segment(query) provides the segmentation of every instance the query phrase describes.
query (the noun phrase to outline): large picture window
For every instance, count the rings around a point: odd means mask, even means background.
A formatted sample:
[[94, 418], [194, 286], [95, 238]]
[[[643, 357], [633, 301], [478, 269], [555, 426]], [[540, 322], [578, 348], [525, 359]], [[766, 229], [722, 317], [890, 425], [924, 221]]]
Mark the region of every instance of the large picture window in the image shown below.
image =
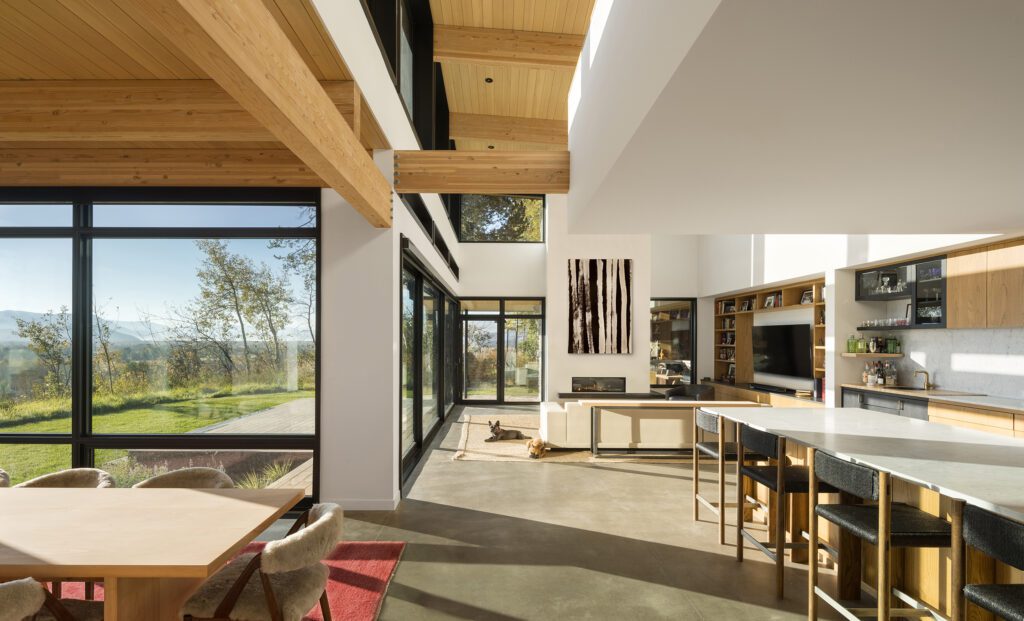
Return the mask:
[[540, 196], [494, 195], [480, 195], [464, 194], [455, 198], [457, 205], [459, 238], [463, 242], [544, 242], [544, 214], [545, 198]]
[[10, 472], [13, 483], [70, 466], [95, 466], [109, 471], [121, 487], [155, 474], [187, 466], [210, 466], [226, 471], [240, 487], [303, 487], [315, 497], [318, 360], [318, 197], [316, 191], [209, 191], [162, 190], [49, 191], [74, 196], [62, 207], [53, 203], [36, 213], [32, 202], [0, 203], [0, 336], [0, 467]]
[[673, 298], [671, 299], [652, 299], [650, 303], [651, 336], [650, 351], [650, 385], [657, 386], [696, 383], [696, 363], [695, 354], [696, 332], [696, 300], [689, 298]]

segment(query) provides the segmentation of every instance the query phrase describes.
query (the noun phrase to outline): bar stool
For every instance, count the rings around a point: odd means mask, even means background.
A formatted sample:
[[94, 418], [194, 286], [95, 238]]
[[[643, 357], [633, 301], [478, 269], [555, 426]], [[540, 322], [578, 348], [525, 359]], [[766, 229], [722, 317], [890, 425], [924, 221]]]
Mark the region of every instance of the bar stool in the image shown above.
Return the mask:
[[[724, 509], [727, 505], [725, 501], [725, 462], [734, 462], [737, 458], [737, 442], [725, 442], [724, 425], [722, 418], [718, 415], [699, 408], [694, 412], [692, 439], [693, 493], [693, 518], [695, 522], [699, 520], [699, 510], [701, 503], [718, 518], [719, 534], [719, 544], [725, 545], [725, 524]], [[699, 462], [701, 455], [709, 457], [717, 463], [717, 502], [707, 499], [699, 493], [699, 481], [700, 477]], [[754, 453], [748, 453], [745, 458], [749, 461], [767, 461], [767, 457]], [[706, 434], [713, 434], [718, 437], [713, 441], [704, 441]]]
[[[980, 508], [968, 505], [963, 510], [963, 533], [964, 543], [999, 561], [1020, 569], [1024, 569], [1024, 524], [1012, 521]], [[1024, 584], [971, 584], [963, 587], [963, 594], [966, 600], [985, 610], [1011, 621], [1024, 621]]]
[[[758, 549], [774, 561], [776, 566], [776, 595], [780, 598], [784, 597], [784, 569], [786, 549], [805, 549], [808, 544], [802, 541], [786, 542], [785, 530], [786, 516], [786, 498], [788, 494], [807, 494], [809, 490], [809, 470], [808, 466], [786, 465], [786, 438], [754, 429], [744, 424], [740, 429], [738, 451], [741, 460], [746, 459], [748, 449], [752, 449], [775, 463], [765, 466], [739, 465], [737, 480], [738, 499], [737, 506], [737, 544], [736, 555], [737, 561], [743, 562], [744, 539], [748, 540]], [[743, 491], [743, 484], [746, 477], [774, 492], [775, 510], [774, 524], [769, 524], [769, 529], [774, 531], [774, 549], [770, 548], [771, 542], [762, 542], [744, 528], [744, 504], [748, 500]], [[822, 485], [821, 493], [835, 492], [828, 485]], [[750, 502], [758, 502], [753, 497]]]
[[[817, 599], [822, 599], [846, 618], [876, 618], [886, 621], [893, 617], [914, 617], [931, 616], [930, 611], [917, 608], [891, 609], [891, 547], [925, 548], [942, 548], [951, 546], [952, 530], [950, 522], [903, 503], [891, 503], [891, 475], [811, 449], [808, 460], [812, 465], [809, 509], [810, 559], [816, 559], [818, 545], [816, 517], [821, 517], [876, 547], [878, 551], [877, 586], [877, 610], [868, 608], [848, 608], [817, 586], [817, 564], [813, 561], [809, 567], [808, 618], [817, 619]], [[821, 487], [824, 482], [843, 492], [878, 504], [816, 504], [816, 493], [825, 491]]]

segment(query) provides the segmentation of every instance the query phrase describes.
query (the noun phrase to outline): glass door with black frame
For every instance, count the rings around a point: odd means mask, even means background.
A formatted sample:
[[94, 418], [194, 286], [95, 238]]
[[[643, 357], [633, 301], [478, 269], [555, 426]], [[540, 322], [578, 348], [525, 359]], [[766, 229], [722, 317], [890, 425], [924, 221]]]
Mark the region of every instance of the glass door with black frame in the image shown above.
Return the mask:
[[914, 308], [914, 326], [937, 327], [945, 325], [945, 319], [944, 312], [946, 303], [945, 294], [946, 285], [945, 276], [945, 261], [940, 258], [919, 263], [915, 265], [916, 277]]
[[497, 319], [468, 319], [463, 322], [464, 355], [463, 398], [468, 401], [498, 401], [498, 343], [499, 323]]

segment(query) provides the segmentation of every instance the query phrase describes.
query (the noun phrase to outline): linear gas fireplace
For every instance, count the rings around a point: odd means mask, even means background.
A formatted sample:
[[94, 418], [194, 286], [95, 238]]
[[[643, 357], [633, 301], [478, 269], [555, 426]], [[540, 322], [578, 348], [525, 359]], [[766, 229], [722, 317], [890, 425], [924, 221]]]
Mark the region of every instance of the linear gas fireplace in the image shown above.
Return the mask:
[[577, 393], [624, 393], [626, 389], [626, 377], [572, 377], [572, 392]]

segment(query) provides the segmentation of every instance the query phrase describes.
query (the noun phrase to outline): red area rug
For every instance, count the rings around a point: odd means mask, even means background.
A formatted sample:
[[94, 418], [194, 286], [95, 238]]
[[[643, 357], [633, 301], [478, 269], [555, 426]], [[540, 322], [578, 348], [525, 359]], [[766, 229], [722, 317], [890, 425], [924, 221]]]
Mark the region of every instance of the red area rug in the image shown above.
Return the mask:
[[[404, 542], [348, 542], [339, 544], [323, 562], [330, 568], [327, 590], [333, 619], [337, 621], [372, 621], [377, 618], [388, 587], [396, 569], [405, 546]], [[80, 583], [64, 583], [62, 589], [62, 597], [80, 599], [84, 597], [84, 585]], [[321, 609], [317, 606], [305, 616], [305, 621], [322, 621]], [[266, 544], [257, 542], [247, 545], [240, 553], [257, 552]], [[103, 585], [96, 584], [95, 600], [103, 600]]]

